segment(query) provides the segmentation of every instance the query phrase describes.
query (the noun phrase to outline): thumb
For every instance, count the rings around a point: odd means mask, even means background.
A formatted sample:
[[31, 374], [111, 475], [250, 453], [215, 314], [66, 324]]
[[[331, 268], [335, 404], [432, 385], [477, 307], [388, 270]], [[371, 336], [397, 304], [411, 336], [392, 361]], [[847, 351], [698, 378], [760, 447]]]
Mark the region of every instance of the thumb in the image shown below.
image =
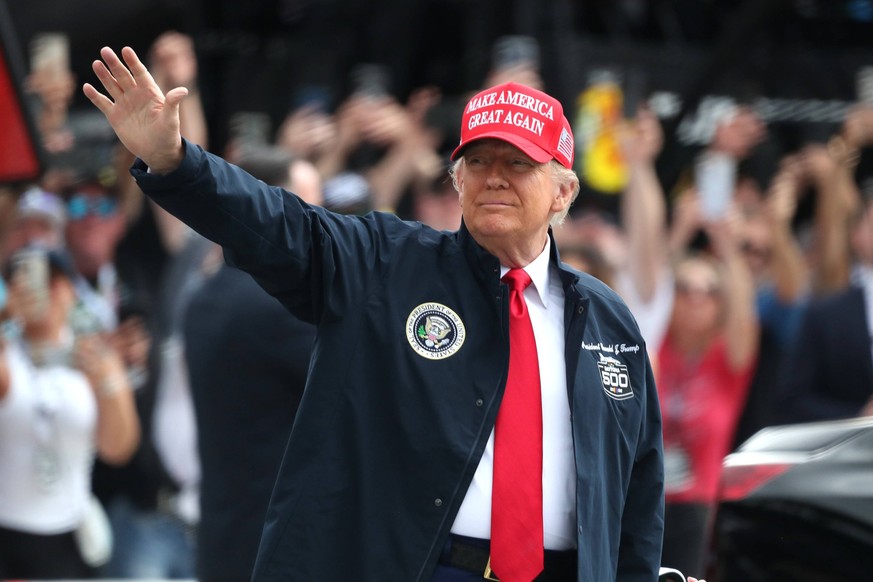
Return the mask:
[[167, 108], [166, 109], [166, 114], [171, 115], [178, 116], [179, 112], [179, 108], [182, 101], [188, 94], [188, 89], [184, 87], [178, 87], [169, 91], [165, 96]]

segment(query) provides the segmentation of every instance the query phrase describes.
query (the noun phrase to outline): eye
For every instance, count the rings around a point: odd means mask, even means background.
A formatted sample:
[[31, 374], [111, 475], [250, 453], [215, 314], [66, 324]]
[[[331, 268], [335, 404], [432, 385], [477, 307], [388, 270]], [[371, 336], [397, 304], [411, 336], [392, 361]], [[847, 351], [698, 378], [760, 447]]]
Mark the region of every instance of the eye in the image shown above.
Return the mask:
[[511, 161], [513, 167], [517, 169], [526, 169], [534, 166], [529, 160], [522, 158], [516, 158]]
[[483, 162], [482, 157], [477, 155], [472, 155], [474, 156], [468, 156], [466, 159], [467, 164], [472, 165], [481, 165]]

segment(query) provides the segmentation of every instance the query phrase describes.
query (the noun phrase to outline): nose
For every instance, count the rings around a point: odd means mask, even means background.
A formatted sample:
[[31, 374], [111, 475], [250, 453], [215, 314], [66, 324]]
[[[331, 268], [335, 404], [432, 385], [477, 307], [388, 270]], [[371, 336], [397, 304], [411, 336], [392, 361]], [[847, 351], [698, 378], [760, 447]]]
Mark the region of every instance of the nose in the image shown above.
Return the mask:
[[491, 165], [486, 181], [486, 186], [490, 189], [500, 189], [508, 187], [508, 183], [503, 172], [501, 164], [495, 164], [497, 163]]

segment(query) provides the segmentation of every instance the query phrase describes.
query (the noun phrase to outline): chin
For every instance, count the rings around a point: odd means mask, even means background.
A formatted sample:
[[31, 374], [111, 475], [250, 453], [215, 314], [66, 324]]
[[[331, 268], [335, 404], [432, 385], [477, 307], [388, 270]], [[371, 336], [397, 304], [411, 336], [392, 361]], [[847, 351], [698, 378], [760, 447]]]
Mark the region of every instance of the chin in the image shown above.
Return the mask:
[[471, 233], [485, 237], [495, 237], [511, 235], [517, 232], [517, 227], [502, 217], [494, 216], [490, 216], [484, 219], [476, 220], [467, 225]]

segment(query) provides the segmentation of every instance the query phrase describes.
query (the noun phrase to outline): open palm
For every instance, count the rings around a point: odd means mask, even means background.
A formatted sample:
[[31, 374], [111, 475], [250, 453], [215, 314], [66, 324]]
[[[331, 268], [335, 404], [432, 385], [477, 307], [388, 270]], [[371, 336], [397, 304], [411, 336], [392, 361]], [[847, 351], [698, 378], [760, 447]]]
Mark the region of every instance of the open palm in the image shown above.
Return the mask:
[[179, 104], [187, 94], [187, 89], [183, 87], [174, 88], [165, 95], [160, 89], [150, 73], [130, 47], [123, 48], [121, 52], [124, 63], [111, 48], [105, 47], [100, 52], [102, 59], [94, 61], [92, 67], [108, 95], [103, 94], [90, 84], [84, 84], [83, 90], [88, 99], [104, 114], [123, 145], [132, 153], [144, 161], [152, 171], [162, 173], [176, 169], [183, 156], [179, 114]]

